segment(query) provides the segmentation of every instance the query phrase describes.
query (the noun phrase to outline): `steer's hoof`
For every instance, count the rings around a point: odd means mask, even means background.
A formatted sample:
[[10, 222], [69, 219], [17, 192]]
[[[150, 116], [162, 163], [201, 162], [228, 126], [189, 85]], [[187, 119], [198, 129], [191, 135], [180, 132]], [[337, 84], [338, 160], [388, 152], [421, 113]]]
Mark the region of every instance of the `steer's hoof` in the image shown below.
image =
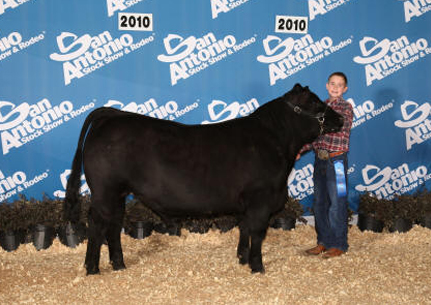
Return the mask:
[[249, 263], [248, 256], [243, 256], [239, 255], [238, 258], [239, 256], [239, 262], [241, 265], [245, 265]]
[[124, 263], [124, 262], [117, 263], [113, 262], [111, 262], [113, 269], [113, 270], [117, 271], [121, 270], [126, 269], [126, 267]]
[[265, 270], [263, 266], [255, 268], [251, 268], [251, 273], [259, 273], [264, 274], [265, 272]]
[[249, 261], [250, 253], [248, 249], [239, 249], [237, 252], [237, 257], [239, 258], [239, 262], [242, 266], [243, 265], [249, 264]]
[[99, 268], [96, 267], [90, 268], [87, 267], [87, 271], [86, 275], [88, 276], [89, 275], [93, 275], [100, 274], [100, 272]]
[[262, 273], [262, 275], [265, 271], [262, 261], [255, 259], [257, 260], [252, 260], [250, 264], [250, 267], [252, 271], [252, 273]]

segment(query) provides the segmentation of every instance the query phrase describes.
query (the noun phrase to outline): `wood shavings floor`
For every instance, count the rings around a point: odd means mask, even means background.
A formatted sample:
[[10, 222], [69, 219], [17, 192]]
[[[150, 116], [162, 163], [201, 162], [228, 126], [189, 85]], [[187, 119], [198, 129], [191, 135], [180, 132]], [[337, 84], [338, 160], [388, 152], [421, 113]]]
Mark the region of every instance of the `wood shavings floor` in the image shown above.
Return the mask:
[[86, 248], [86, 242], [73, 249], [62, 245], [57, 238], [49, 249], [37, 251], [32, 244], [21, 245], [14, 253], [0, 249], [0, 304], [206, 304], [431, 304], [431, 230], [418, 226], [406, 233], [382, 233], [362, 232], [354, 225], [349, 230], [350, 249], [346, 255], [328, 260], [304, 255], [304, 250], [315, 245], [316, 237], [313, 226], [299, 225], [295, 230], [289, 231], [270, 229], [263, 245], [263, 258], [266, 274], [251, 274], [249, 267], [237, 264], [236, 249], [239, 233], [237, 228], [223, 234], [212, 230], [205, 234], [193, 234], [183, 229], [181, 237], [164, 235], [156, 233], [142, 240], [136, 240], [126, 235], [121, 236], [127, 270], [115, 272], [110, 267], [107, 246], [102, 247], [100, 275], [86, 277], [83, 265]]

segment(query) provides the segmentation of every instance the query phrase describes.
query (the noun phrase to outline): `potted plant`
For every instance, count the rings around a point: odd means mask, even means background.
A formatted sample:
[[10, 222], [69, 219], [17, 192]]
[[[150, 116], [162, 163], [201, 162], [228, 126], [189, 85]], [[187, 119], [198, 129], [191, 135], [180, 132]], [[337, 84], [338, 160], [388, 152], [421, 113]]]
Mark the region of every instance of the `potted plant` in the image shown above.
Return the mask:
[[389, 212], [392, 211], [392, 206], [391, 201], [383, 198], [379, 198], [372, 194], [367, 192], [360, 195], [359, 201], [358, 214], [358, 228], [363, 231], [367, 230], [375, 232], [382, 232], [385, 224], [391, 221], [392, 217]]
[[419, 210], [417, 220], [419, 224], [430, 229], [431, 229], [431, 191], [425, 189], [417, 195]]
[[23, 241], [29, 230], [29, 216], [28, 203], [27, 199], [23, 196], [19, 196], [19, 198], [11, 203], [8, 203], [7, 201], [0, 203], [0, 243], [3, 249], [7, 251], [12, 251], [16, 250]]
[[33, 244], [37, 250], [45, 249], [49, 248], [52, 244], [54, 237], [55, 239], [56, 226], [60, 223], [62, 215], [62, 205], [60, 201], [51, 199], [44, 194], [42, 200], [37, 200], [33, 198], [30, 200], [29, 209], [31, 212], [31, 218], [33, 238]]
[[304, 223], [307, 222], [303, 216], [302, 216], [304, 212], [302, 207], [298, 199], [293, 198], [289, 196], [287, 200], [283, 209], [275, 215], [271, 217], [270, 222], [270, 227], [277, 228], [281, 228], [284, 230], [290, 230], [295, 228], [296, 222], [298, 220]]
[[406, 232], [410, 230], [419, 213], [419, 209], [418, 200], [416, 196], [407, 194], [401, 195], [396, 195], [392, 203], [392, 221], [388, 223], [388, 227], [390, 232]]
[[14, 218], [14, 213], [13, 209], [11, 205], [5, 201], [0, 204], [0, 244], [3, 249], [9, 252], [16, 250], [20, 244], [20, 239], [16, 225], [18, 223]]
[[73, 223], [66, 219], [63, 211], [64, 204], [63, 200], [57, 198], [53, 200], [56, 201], [55, 207], [62, 207], [59, 213], [56, 217], [58, 222], [55, 225], [56, 231], [59, 239], [61, 243], [69, 247], [74, 248], [86, 239], [86, 227], [88, 208], [89, 201], [89, 197], [84, 196], [80, 198], [80, 202], [82, 210], [85, 210], [85, 213], [81, 213], [81, 216], [78, 223]]
[[155, 223], [160, 222], [160, 218], [155, 215], [151, 210], [146, 207], [137, 199], [133, 198], [127, 202], [125, 212], [124, 223], [125, 233], [136, 239], [142, 239], [148, 236], [150, 236], [154, 228]]

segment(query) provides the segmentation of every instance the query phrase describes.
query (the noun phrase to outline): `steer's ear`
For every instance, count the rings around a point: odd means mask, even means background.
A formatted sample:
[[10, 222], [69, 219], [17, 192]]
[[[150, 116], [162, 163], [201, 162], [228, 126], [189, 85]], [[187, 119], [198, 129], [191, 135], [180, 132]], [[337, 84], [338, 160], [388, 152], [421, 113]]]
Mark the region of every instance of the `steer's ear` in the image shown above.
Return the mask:
[[294, 91], [300, 91], [304, 88], [298, 83], [296, 83], [292, 89]]

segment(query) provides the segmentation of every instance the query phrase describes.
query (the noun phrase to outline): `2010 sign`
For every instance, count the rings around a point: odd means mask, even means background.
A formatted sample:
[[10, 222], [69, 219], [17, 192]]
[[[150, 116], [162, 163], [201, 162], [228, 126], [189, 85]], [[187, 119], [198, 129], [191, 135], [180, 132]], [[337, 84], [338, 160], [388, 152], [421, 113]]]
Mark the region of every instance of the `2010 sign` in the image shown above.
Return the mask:
[[308, 18], [306, 17], [294, 16], [284, 16], [278, 15], [276, 16], [275, 27], [275, 32], [280, 33], [287, 33], [306, 34], [308, 31]]
[[118, 13], [118, 26], [119, 30], [143, 31], [153, 31], [153, 19], [152, 14], [129, 13]]

